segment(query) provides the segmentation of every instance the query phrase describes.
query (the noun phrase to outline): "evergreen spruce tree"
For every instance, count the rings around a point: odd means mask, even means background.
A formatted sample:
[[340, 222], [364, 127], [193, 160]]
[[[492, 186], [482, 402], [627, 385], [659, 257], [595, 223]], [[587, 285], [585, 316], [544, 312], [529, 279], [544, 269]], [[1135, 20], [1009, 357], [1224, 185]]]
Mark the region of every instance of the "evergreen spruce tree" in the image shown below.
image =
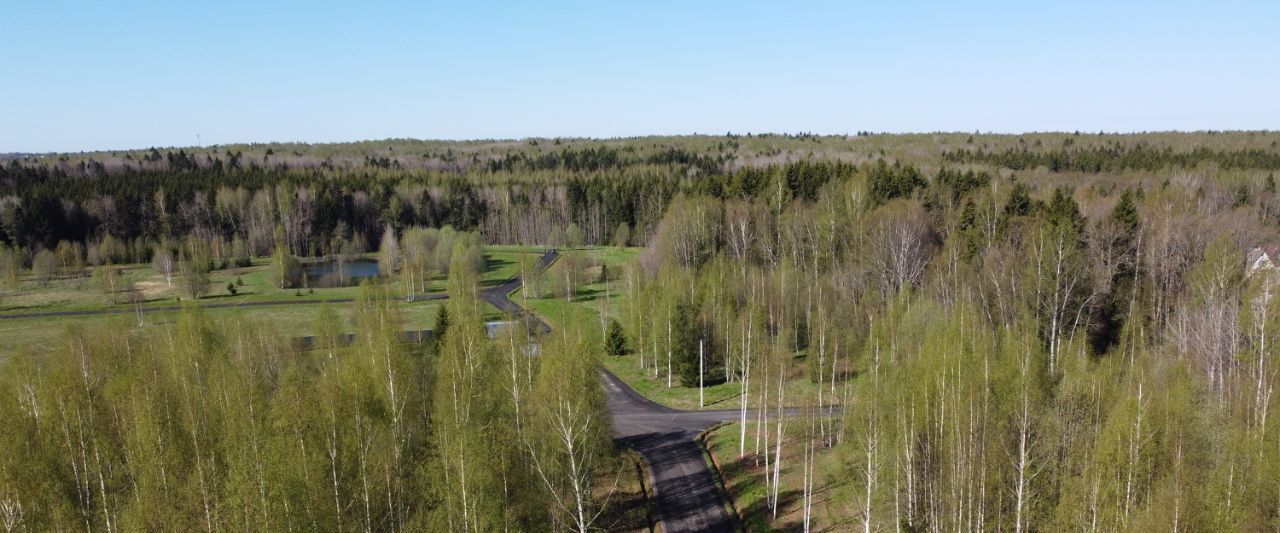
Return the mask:
[[693, 387], [699, 384], [699, 335], [696, 311], [690, 304], [682, 302], [677, 304], [674, 311], [672, 336], [671, 340], [673, 356], [677, 366], [676, 371], [682, 385], [686, 387]]
[[448, 305], [441, 305], [437, 312], [433, 329], [433, 336], [431, 342], [434, 348], [438, 349], [442, 344], [447, 334], [450, 323]]
[[620, 356], [628, 353], [626, 335], [620, 323], [616, 319], [610, 321], [606, 338], [606, 352], [610, 355]]

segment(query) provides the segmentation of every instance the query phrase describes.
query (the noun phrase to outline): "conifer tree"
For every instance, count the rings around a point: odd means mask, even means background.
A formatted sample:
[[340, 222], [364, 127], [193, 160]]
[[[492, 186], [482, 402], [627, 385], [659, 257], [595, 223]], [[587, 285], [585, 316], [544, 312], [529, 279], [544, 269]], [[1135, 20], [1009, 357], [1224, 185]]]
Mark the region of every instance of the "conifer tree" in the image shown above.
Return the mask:
[[620, 323], [616, 320], [610, 320], [605, 342], [605, 351], [610, 355], [618, 356], [628, 354], [627, 342], [626, 335]]
[[687, 387], [695, 387], [699, 385], [700, 374], [699, 343], [701, 339], [697, 314], [692, 305], [684, 302], [679, 302], [674, 307], [672, 322], [673, 328], [670, 341], [681, 385]]

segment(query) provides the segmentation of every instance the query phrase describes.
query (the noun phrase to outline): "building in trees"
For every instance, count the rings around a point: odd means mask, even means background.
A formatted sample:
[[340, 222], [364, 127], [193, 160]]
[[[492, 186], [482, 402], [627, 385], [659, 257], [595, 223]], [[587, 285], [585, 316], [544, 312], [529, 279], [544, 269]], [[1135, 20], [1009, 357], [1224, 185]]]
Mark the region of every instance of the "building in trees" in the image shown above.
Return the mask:
[[1275, 245], [1267, 245], [1251, 248], [1246, 255], [1246, 274], [1251, 275], [1260, 271], [1266, 271], [1270, 272], [1276, 269], [1275, 261], [1280, 251]]

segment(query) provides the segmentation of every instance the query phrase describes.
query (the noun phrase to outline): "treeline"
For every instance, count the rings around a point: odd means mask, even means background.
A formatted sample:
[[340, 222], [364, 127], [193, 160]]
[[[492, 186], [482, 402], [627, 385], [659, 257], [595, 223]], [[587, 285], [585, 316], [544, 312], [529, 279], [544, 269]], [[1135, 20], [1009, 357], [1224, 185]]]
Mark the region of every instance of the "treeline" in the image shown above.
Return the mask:
[[232, 172], [201, 168], [172, 172], [130, 172], [91, 177], [70, 176], [44, 167], [30, 168], [11, 163], [0, 181], [14, 186], [0, 189], [0, 241], [34, 254], [41, 250], [54, 250], [64, 243], [81, 247], [86, 263], [101, 264], [99, 249], [123, 250], [118, 260], [144, 263], [157, 243], [191, 237], [208, 241], [215, 251], [241, 249], [249, 256], [265, 256], [282, 244], [295, 256], [329, 256], [348, 246], [359, 252], [376, 250], [386, 229], [451, 226], [464, 231], [477, 230], [491, 243], [567, 244], [561, 240], [570, 224], [579, 227], [587, 244], [644, 244], [657, 225], [671, 198], [686, 188], [720, 196], [751, 196], [784, 192], [787, 198], [814, 199], [820, 185], [834, 179], [845, 179], [860, 168], [849, 164], [801, 162], [696, 178], [629, 170], [516, 180], [507, 175], [473, 176], [370, 172], [355, 174], [316, 171], [246, 170]]
[[[1254, 530], [1274, 528], [1280, 515], [1280, 423], [1270, 413], [1272, 391], [1280, 382], [1275, 271], [1247, 272], [1245, 250], [1275, 238], [1274, 191], [1261, 177], [1245, 184], [1254, 193], [1246, 203], [1212, 181], [1173, 181], [1154, 188], [1039, 187], [967, 170], [944, 169], [930, 176], [906, 165], [879, 165], [821, 185], [814, 202], [688, 194], [674, 200], [638, 266], [618, 279], [632, 297], [620, 321], [628, 348], [644, 371], [673, 387], [736, 382], [742, 412], [738, 454], [759, 468], [768, 516], [789, 505], [809, 524], [815, 501], [831, 497], [858, 529], [959, 530]], [[786, 418], [783, 407], [800, 405], [819, 415], [819, 406], [843, 405], [843, 416]], [[800, 396], [792, 385], [798, 361], [814, 386]], [[837, 469], [820, 472], [818, 457], [830, 457]], [[790, 483], [780, 471], [800, 472], [804, 482]]]
[[560, 170], [574, 172], [594, 172], [608, 170], [617, 170], [634, 165], [669, 165], [689, 169], [694, 169], [703, 174], [720, 174], [726, 161], [726, 157], [701, 155], [677, 148], [668, 148], [659, 152], [642, 156], [627, 148], [619, 149], [604, 146], [578, 149], [567, 147], [563, 150], [546, 152], [535, 155], [518, 152], [490, 161], [487, 166], [490, 173], [523, 171]]
[[1128, 170], [1155, 171], [1173, 168], [1191, 169], [1206, 163], [1212, 163], [1223, 169], [1255, 169], [1280, 170], [1280, 151], [1259, 149], [1222, 150], [1199, 147], [1183, 152], [1176, 151], [1171, 147], [1155, 147], [1140, 143], [1131, 145], [1119, 144], [1047, 150], [1035, 150], [1027, 148], [1010, 148], [1000, 151], [962, 149], [943, 152], [943, 160], [952, 163], [977, 163], [990, 164], [1014, 170], [1034, 169], [1041, 166], [1052, 172], [1076, 172], [1091, 173], [1120, 172]]
[[[1204, 134], [1207, 144], [1175, 150], [1193, 134], [1135, 136], [1136, 142], [1108, 137], [1039, 135], [1030, 143], [1010, 137], [888, 136], [828, 137], [771, 135], [617, 140], [530, 140], [520, 143], [457, 143], [392, 141], [346, 145], [254, 145], [207, 149], [177, 149], [13, 159], [0, 166], [0, 242], [25, 249], [29, 256], [67, 241], [88, 248], [110, 236], [134, 252], [191, 236], [229, 246], [238, 238], [253, 257], [269, 254], [276, 248], [275, 230], [282, 227], [286, 246], [296, 256], [330, 255], [344, 242], [361, 251], [375, 251], [386, 228], [451, 226], [464, 231], [477, 230], [488, 243], [547, 244], [575, 224], [588, 244], [620, 244], [615, 237], [626, 234], [625, 244], [647, 245], [672, 198], [681, 193], [722, 198], [770, 198], [776, 209], [794, 200], [814, 202], [825, 183], [875, 175], [881, 185], [870, 193], [881, 199], [906, 195], [937, 176], [942, 169], [1009, 178], [1001, 171], [1110, 173], [1190, 168], [1209, 163], [1247, 176], [1280, 169], [1280, 155], [1266, 133]], [[144, 254], [131, 253], [129, 260], [145, 260]]]
[[424, 185], [397, 187], [398, 181], [372, 174], [333, 175], [317, 171], [247, 170], [229, 172], [203, 168], [176, 172], [124, 172], [89, 178], [72, 176], [43, 167], [32, 169], [11, 164], [9, 170], [0, 172], [0, 183], [5, 182], [5, 172], [11, 179], [13, 196], [0, 196], [0, 239], [34, 252], [38, 248], [53, 249], [61, 240], [88, 245], [109, 238], [130, 242], [141, 239], [152, 242], [191, 236], [211, 241], [243, 240], [253, 255], [265, 255], [276, 247], [275, 229], [284, 230], [284, 242], [295, 255], [325, 255], [332, 252], [334, 238], [361, 242], [361, 248], [372, 249], [385, 224], [403, 227], [414, 225], [476, 228], [486, 213], [477, 188], [463, 178], [443, 179]]
[[[620, 475], [635, 473], [621, 466], [608, 439], [608, 421], [596, 372], [599, 339], [568, 328], [542, 340], [538, 357], [531, 357], [528, 337], [516, 328], [494, 341], [486, 341], [474, 273], [464, 266], [470, 259], [459, 253], [450, 272], [450, 298], [430, 344], [402, 344], [399, 307], [379, 285], [363, 288], [348, 326], [328, 307], [317, 312], [314, 349], [298, 352], [271, 324], [241, 319], [211, 321], [197, 308], [186, 309], [177, 323], [154, 335], [141, 335], [125, 327], [69, 332], [54, 353], [17, 357], [0, 366], [0, 419], [7, 429], [0, 438], [0, 521], [7, 530], [87, 530], [428, 531], [587, 531], [596, 528]], [[348, 346], [345, 333], [355, 330], [355, 340]]]

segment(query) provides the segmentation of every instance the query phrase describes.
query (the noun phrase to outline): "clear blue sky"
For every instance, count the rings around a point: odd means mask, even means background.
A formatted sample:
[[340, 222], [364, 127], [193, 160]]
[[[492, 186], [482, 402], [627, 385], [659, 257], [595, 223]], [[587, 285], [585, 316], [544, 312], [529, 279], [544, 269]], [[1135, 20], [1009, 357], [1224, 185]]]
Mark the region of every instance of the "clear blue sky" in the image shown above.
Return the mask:
[[64, 151], [191, 145], [253, 141], [339, 141], [401, 137], [450, 139], [748, 132], [966, 131], [1280, 129], [1280, 3], [1275, 0], [1180, 2], [943, 2], [903, 1], [863, 2], [513, 2], [367, 2], [283, 1], [167, 2], [2, 0], [0, 4], [0, 151]]

